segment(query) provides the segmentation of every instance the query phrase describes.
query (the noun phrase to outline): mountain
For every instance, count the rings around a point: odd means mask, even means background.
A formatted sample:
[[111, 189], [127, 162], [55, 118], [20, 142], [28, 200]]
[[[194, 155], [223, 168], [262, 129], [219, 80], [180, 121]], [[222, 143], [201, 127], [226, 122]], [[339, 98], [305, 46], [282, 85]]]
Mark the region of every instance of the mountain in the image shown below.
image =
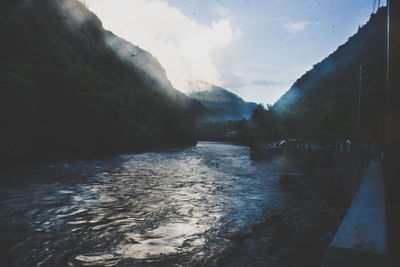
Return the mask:
[[0, 138], [1, 161], [4, 165], [34, 158], [61, 158], [143, 150], [163, 146], [187, 145], [195, 143], [194, 118], [204, 113], [205, 109], [199, 102], [191, 99], [172, 87], [167, 78], [164, 70], [155, 58], [148, 52], [126, 41], [103, 29], [101, 21], [80, 2], [76, 0], [4, 0], [0, 8], [0, 33], [2, 37], [0, 44], [0, 118], [1, 127]]
[[122, 60], [128, 64], [133, 65], [140, 73], [141, 77], [148, 87], [152, 89], [156, 94], [161, 93], [167, 94], [172, 99], [189, 108], [191, 113], [195, 116], [195, 119], [200, 119], [205, 117], [208, 111], [200, 102], [187, 96], [173, 87], [166, 74], [165, 70], [154, 56], [149, 52], [115, 35], [111, 32], [105, 30], [104, 35], [104, 40], [117, 54], [120, 58]]
[[[357, 33], [350, 37], [346, 43], [340, 46], [331, 54], [298, 79], [286, 93], [271, 107], [271, 112], [275, 112], [279, 117], [279, 127], [282, 135], [289, 137], [305, 137], [323, 141], [331, 141], [350, 137], [373, 143], [380, 143], [382, 136], [382, 126], [383, 102], [385, 83], [385, 53], [386, 7], [381, 7], [376, 14], [371, 15], [370, 19], [364, 26], [360, 27]], [[358, 91], [360, 79], [360, 66], [362, 66], [362, 73], [360, 101], [360, 137], [356, 133], [358, 113]]]
[[139, 72], [142, 79], [146, 82], [147, 86], [157, 93], [165, 93], [176, 100], [186, 105], [192, 105], [192, 107], [199, 112], [199, 115], [206, 110], [202, 107], [200, 103], [188, 97], [184, 94], [174, 88], [168, 79], [165, 70], [154, 56], [149, 52], [115, 35], [111, 32], [105, 30], [104, 35], [104, 39], [107, 45], [113, 49], [121, 59], [128, 64], [133, 65]]
[[191, 84], [194, 91], [187, 95], [190, 97], [198, 101], [207, 109], [206, 114], [207, 120], [216, 121], [237, 120], [246, 119], [250, 118], [254, 110], [258, 104], [250, 102], [246, 102], [241, 98], [237, 95], [227, 90], [217, 86], [211, 85], [204, 82], [199, 82], [195, 84], [193, 83]]

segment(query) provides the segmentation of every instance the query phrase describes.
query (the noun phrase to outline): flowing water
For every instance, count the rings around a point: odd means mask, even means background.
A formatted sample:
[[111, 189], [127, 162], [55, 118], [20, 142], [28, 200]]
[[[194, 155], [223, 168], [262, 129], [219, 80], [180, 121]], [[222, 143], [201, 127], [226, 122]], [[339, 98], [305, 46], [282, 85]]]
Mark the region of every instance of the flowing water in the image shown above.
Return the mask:
[[267, 173], [257, 168], [249, 158], [249, 151], [247, 147], [221, 143], [199, 142], [196, 147], [125, 155], [105, 159], [44, 164], [39, 164], [21, 169], [16, 174], [0, 177], [9, 182], [0, 188], [1, 266], [120, 266], [143, 265], [202, 265], [207, 259], [223, 251], [231, 242], [230, 237], [240, 231], [247, 231], [250, 225], [263, 219], [270, 209], [280, 209], [286, 198], [280, 190], [277, 180], [279, 174]]

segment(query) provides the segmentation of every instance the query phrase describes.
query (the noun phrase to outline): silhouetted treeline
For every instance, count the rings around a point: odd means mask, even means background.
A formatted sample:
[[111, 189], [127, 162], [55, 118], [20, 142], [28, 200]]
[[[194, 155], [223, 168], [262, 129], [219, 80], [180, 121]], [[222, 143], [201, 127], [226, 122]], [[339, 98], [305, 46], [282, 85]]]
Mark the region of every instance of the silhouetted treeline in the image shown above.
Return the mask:
[[243, 136], [243, 131], [247, 129], [247, 125], [248, 121], [244, 119], [240, 121], [236, 120], [222, 121], [201, 121], [197, 123], [196, 127], [197, 139], [203, 141], [231, 142], [239, 143], [242, 144], [246, 144], [247, 140], [247, 137]]
[[226, 141], [239, 143], [245, 145], [252, 146], [264, 144], [282, 136], [282, 130], [278, 127], [280, 127], [277, 115], [273, 111], [269, 105], [266, 110], [263, 105], [259, 104], [254, 110], [250, 119], [224, 121], [209, 121], [197, 123], [196, 131], [198, 139], [204, 141]]
[[[107, 153], [144, 150], [162, 146], [186, 145], [195, 143], [194, 122], [194, 113], [199, 112], [199, 108], [188, 98], [173, 88], [163, 90], [151, 87], [152, 83], [145, 79], [139, 70], [120, 57], [104, 40], [104, 36], [112, 34], [102, 28], [100, 20], [75, 0], [4, 0], [0, 7], [0, 114], [0, 141], [1, 165], [11, 164], [19, 160], [93, 155]], [[72, 13], [64, 10], [73, 7]], [[80, 16], [86, 16], [83, 22]]]

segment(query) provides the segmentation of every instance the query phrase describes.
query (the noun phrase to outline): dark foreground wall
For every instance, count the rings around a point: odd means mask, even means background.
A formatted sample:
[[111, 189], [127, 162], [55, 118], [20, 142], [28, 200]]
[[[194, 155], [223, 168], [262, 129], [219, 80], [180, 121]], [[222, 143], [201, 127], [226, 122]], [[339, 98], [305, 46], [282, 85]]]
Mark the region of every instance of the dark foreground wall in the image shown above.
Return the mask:
[[388, 222], [388, 240], [390, 261], [395, 265], [392, 266], [399, 266], [398, 249], [394, 248], [398, 247], [399, 227], [400, 223], [398, 217], [400, 198], [398, 182], [399, 183], [400, 166], [398, 161], [400, 148], [400, 106], [398, 102], [400, 98], [400, 78], [399, 74], [400, 68], [400, 2], [391, 0], [389, 3], [389, 47], [387, 56], [388, 62], [388, 78], [387, 76], [388, 85], [386, 89], [385, 116], [385, 145], [384, 168], [384, 174]]

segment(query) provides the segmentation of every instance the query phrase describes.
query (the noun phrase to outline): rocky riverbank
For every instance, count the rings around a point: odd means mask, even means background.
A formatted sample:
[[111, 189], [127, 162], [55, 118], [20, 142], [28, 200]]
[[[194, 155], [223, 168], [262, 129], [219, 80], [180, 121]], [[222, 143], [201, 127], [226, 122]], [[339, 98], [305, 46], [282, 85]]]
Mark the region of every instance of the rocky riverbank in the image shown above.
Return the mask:
[[232, 247], [222, 256], [212, 262], [209, 266], [308, 266], [320, 266], [327, 252], [329, 245], [345, 215], [349, 202], [342, 199], [341, 194], [329, 180], [329, 176], [309, 175], [285, 175], [281, 176], [279, 181], [283, 189], [293, 194], [293, 202], [290, 207], [284, 210], [272, 212], [264, 222], [254, 225], [246, 231], [232, 237]]

